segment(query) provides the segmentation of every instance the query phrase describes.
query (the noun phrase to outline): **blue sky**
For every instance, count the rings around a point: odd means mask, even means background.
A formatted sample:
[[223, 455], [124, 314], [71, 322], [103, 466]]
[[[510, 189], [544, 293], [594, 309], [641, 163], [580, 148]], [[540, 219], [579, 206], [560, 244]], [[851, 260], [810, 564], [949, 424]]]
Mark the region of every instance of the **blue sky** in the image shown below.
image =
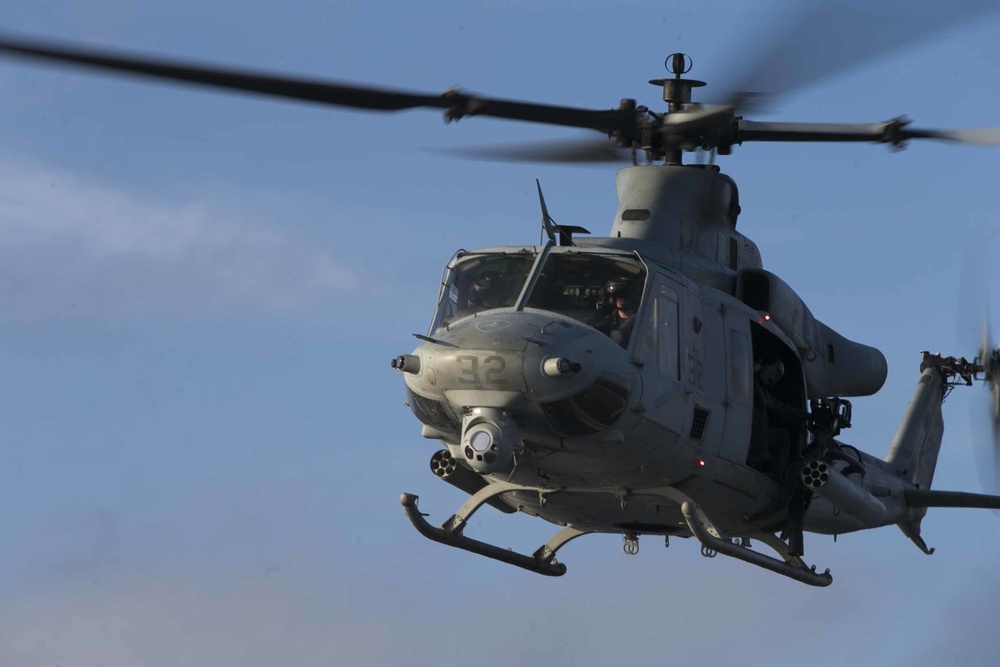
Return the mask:
[[[539, 217], [533, 179], [540, 178], [555, 220], [605, 233], [614, 217], [614, 168], [494, 164], [456, 160], [432, 152], [443, 147], [575, 135], [571, 131], [471, 118], [447, 127], [435, 113], [365, 114], [0, 64], [0, 420], [5, 445], [0, 476], [0, 662], [6, 665], [189, 664], [494, 664], [654, 662], [841, 664], [846, 656], [889, 664], [990, 663], [1000, 643], [994, 632], [1000, 521], [987, 511], [931, 510], [923, 529], [936, 554], [926, 558], [894, 528], [833, 539], [807, 536], [808, 561], [833, 569], [834, 586], [819, 591], [727, 559], [704, 560], [692, 542], [643, 539], [639, 556], [625, 557], [615, 536], [589, 537], [565, 548], [568, 575], [554, 581], [432, 544], [412, 531], [397, 502], [399, 491], [419, 493], [423, 510], [442, 521], [463, 499], [427, 472], [436, 443], [422, 440], [389, 358], [410, 350], [430, 319], [441, 267], [456, 249], [535, 242]], [[699, 2], [447, 3], [356, 2], [78, 3], [49, 0], [5, 8], [2, 28], [185, 57], [431, 92], [457, 85], [494, 96], [604, 109], [629, 96], [654, 106], [664, 56], [679, 49], [694, 57], [694, 76], [712, 81], [774, 5], [721, 0]], [[879, 395], [855, 401], [854, 426], [844, 440], [884, 456], [916, 381], [920, 349], [972, 354], [975, 336], [955, 332], [970, 297], [960, 295], [964, 251], [975, 234], [990, 235], [1000, 212], [995, 183], [997, 150], [924, 143], [897, 154], [878, 146], [746, 145], [721, 163], [742, 189], [740, 229], [760, 245], [765, 265], [796, 288], [819, 318], [852, 338], [881, 348], [889, 361], [889, 379]], [[908, 113], [919, 127], [997, 126], [998, 17], [986, 17], [917, 47], [798, 92], [766, 119], [870, 122]], [[959, 390], [945, 403], [946, 431], [935, 487], [980, 491], [972, 443], [987, 433], [970, 425], [971, 392]], [[529, 551], [553, 532], [549, 524], [486, 510], [476, 516], [469, 533]], [[918, 1], [907, 11], [934, 12], [939, 5]]]

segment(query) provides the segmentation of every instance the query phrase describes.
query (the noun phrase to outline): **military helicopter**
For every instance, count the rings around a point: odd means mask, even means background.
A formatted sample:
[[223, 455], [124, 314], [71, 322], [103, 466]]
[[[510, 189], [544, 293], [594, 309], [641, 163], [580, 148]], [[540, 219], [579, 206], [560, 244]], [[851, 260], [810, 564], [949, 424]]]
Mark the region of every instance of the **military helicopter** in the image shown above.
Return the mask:
[[[764, 269], [758, 247], [738, 230], [739, 188], [713, 161], [747, 142], [873, 142], [897, 148], [912, 140], [932, 139], [962, 143], [999, 144], [1000, 131], [919, 129], [903, 118], [869, 124], [758, 122], [743, 118], [761, 99], [745, 93], [730, 94], [711, 106], [694, 101], [690, 58], [678, 53], [666, 58], [670, 77], [650, 81], [662, 88], [666, 111], [656, 111], [625, 98], [615, 109], [588, 109], [491, 99], [452, 89], [437, 96], [206, 66], [29, 39], [2, 37], [2, 54], [266, 95], [369, 110], [441, 109], [450, 122], [476, 115], [584, 129], [606, 135], [611, 142], [541, 149], [544, 160], [601, 160], [626, 154], [634, 163], [617, 174], [618, 207], [608, 238], [587, 238], [583, 227], [555, 223], [538, 185], [545, 244], [461, 251], [446, 265], [431, 327], [414, 350], [391, 361], [405, 379], [409, 406], [422, 425], [422, 436], [444, 444], [429, 461], [433, 474], [469, 494], [469, 500], [439, 528], [426, 521], [412, 493], [400, 496], [405, 513], [420, 533], [438, 542], [549, 576], [567, 572], [555, 554], [576, 537], [593, 533], [621, 534], [626, 552], [636, 552], [640, 536], [695, 538], [706, 556], [727, 555], [811, 585], [829, 586], [832, 576], [804, 563], [805, 533], [838, 534], [896, 524], [924, 553], [932, 553], [921, 536], [921, 522], [929, 507], [1000, 507], [1000, 496], [933, 490], [931, 485], [943, 433], [942, 401], [954, 387], [984, 382], [994, 396], [993, 422], [1000, 426], [1000, 353], [987, 331], [974, 359], [923, 353], [917, 388], [885, 460], [861, 451], [840, 437], [851, 424], [851, 398], [877, 393], [886, 380], [887, 362], [879, 350], [844, 337], [818, 319], [785, 281]], [[520, 554], [464, 535], [469, 518], [485, 504], [506, 513], [523, 512], [563, 527], [533, 554]], [[710, 153], [709, 162], [684, 164], [685, 152]], [[767, 546], [775, 556], [754, 549], [754, 541]]]

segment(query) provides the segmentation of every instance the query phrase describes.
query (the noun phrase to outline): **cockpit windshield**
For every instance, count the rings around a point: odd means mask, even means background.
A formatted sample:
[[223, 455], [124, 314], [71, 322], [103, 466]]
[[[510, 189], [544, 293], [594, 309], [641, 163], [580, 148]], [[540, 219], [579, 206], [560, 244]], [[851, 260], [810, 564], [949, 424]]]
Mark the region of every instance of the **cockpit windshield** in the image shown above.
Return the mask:
[[580, 253], [554, 253], [547, 258], [526, 306], [556, 312], [578, 320], [601, 331], [626, 348], [634, 326], [645, 279], [645, 271], [640, 263], [626, 258]]
[[455, 320], [486, 310], [514, 306], [537, 256], [533, 250], [507, 253], [472, 253], [463, 258], [448, 272], [433, 329], [448, 325]]
[[[571, 252], [552, 252], [546, 259], [524, 306], [558, 313], [570, 317], [599, 330], [623, 346], [628, 346], [645, 283], [646, 271], [640, 262], [627, 256]], [[463, 255], [447, 272], [432, 331], [450, 324], [456, 320], [491, 309], [515, 307], [538, 255], [537, 251], [528, 249], [508, 252], [477, 252]]]

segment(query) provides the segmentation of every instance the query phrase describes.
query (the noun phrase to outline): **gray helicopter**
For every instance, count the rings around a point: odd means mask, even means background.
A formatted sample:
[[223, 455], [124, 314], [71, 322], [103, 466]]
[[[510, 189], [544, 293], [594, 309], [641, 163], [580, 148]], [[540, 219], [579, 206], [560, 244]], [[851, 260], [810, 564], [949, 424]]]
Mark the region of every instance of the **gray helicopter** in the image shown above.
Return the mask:
[[[1000, 131], [918, 129], [903, 117], [871, 124], [756, 122], [742, 116], [760, 105], [762, 96], [731, 92], [709, 105], [694, 102], [692, 91], [706, 83], [685, 77], [692, 63], [683, 53], [667, 57], [669, 77], [649, 82], [662, 88], [666, 111], [655, 111], [626, 98], [614, 109], [598, 110], [492, 99], [456, 90], [430, 95], [207, 66], [22, 38], [0, 36], [0, 54], [250, 93], [369, 110], [441, 109], [447, 121], [483, 116], [592, 130], [611, 139], [599, 144], [500, 149], [497, 157], [562, 161], [632, 158], [617, 176], [618, 208], [608, 237], [591, 237], [583, 227], [556, 224], [538, 187], [545, 244], [459, 251], [445, 268], [433, 321], [415, 350], [391, 360], [405, 380], [409, 406], [421, 424], [423, 437], [443, 444], [430, 460], [432, 473], [471, 496], [440, 528], [428, 523], [412, 493], [400, 496], [406, 515], [421, 534], [435, 541], [553, 577], [567, 572], [555, 556], [569, 541], [592, 532], [621, 535], [625, 552], [636, 553], [640, 536], [695, 538], [705, 556], [724, 554], [817, 587], [831, 584], [832, 576], [804, 563], [805, 532], [834, 535], [895, 524], [925, 553], [932, 553], [921, 536], [921, 522], [929, 507], [1000, 508], [1000, 496], [930, 489], [943, 434], [942, 402], [953, 388], [983, 381], [993, 394], [995, 433], [1000, 433], [1000, 352], [987, 332], [974, 359], [923, 353], [916, 390], [885, 459], [863, 452], [840, 437], [851, 424], [851, 398], [878, 393], [887, 376], [886, 359], [878, 349], [845, 338], [819, 319], [785, 281], [763, 268], [759, 248], [736, 228], [740, 210], [738, 186], [713, 161], [750, 142], [870, 142], [900, 148], [913, 139], [999, 145]], [[505, 513], [524, 512], [563, 527], [533, 554], [522, 554], [464, 535], [470, 517], [485, 504]], [[767, 73], [770, 92], [780, 92], [903, 41], [895, 38], [834, 65], [823, 59], [791, 65], [778, 58], [787, 41], [763, 52], [751, 71]], [[711, 160], [685, 165], [684, 152], [710, 154]], [[787, 34], [809, 39], [799, 25]]]

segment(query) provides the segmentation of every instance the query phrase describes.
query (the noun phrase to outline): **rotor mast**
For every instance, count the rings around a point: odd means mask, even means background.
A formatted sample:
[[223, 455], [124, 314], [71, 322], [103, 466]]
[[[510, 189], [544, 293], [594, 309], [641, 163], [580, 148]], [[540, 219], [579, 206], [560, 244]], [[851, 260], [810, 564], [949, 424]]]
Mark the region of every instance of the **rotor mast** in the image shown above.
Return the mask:
[[[663, 94], [663, 99], [668, 105], [668, 112], [673, 113], [685, 111], [692, 100], [692, 88], [706, 86], [704, 81], [683, 78], [682, 75], [688, 73], [693, 65], [693, 60], [685, 54], [678, 52], [667, 57], [664, 63], [665, 68], [675, 76], [671, 78], [648, 80], [651, 85], [662, 86]], [[682, 155], [683, 149], [678, 146], [672, 145], [665, 148], [665, 164], [682, 164]]]

